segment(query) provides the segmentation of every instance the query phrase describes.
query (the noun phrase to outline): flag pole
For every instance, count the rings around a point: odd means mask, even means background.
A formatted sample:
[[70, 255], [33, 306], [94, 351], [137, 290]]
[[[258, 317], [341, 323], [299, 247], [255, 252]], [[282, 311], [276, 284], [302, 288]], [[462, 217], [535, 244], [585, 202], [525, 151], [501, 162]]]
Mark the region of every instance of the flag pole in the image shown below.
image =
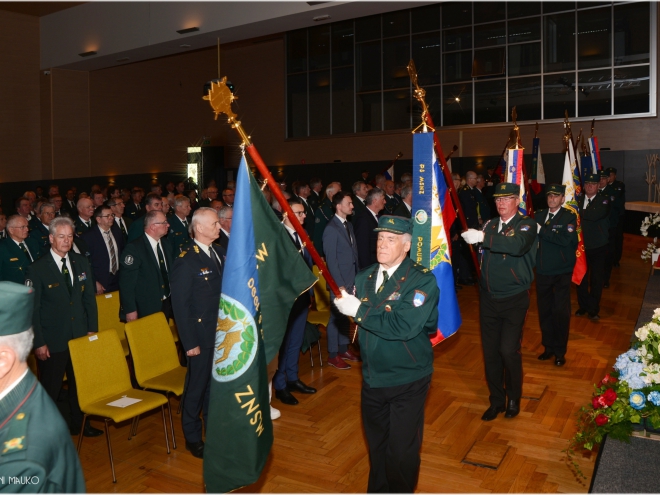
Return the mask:
[[202, 98], [208, 100], [214, 111], [216, 121], [220, 114], [226, 114], [228, 122], [238, 133], [246, 150], [265, 180], [274, 196], [291, 222], [302, 241], [302, 245], [307, 248], [319, 270], [327, 282], [329, 287], [337, 298], [341, 298], [340, 290], [319, 254], [295, 215], [281, 191], [279, 184], [275, 181], [255, 146], [245, 132], [240, 122], [231, 109], [231, 103], [238, 98], [234, 96], [226, 85], [227, 78], [223, 77], [219, 82], [212, 81], [208, 95]]
[[[422, 116], [423, 124], [429, 126], [433, 131], [433, 138], [437, 156], [440, 161], [440, 168], [443, 172], [447, 186], [449, 189], [451, 198], [464, 232], [468, 230], [466, 219], [456, 190], [454, 186], [452, 177], [446, 162], [444, 154], [431, 117], [430, 113], [424, 99], [425, 95], [425, 91], [418, 85], [417, 72], [414, 62], [411, 58], [407, 68], [412, 82], [415, 88], [413, 93], [415, 98], [419, 101], [423, 108]], [[478, 278], [480, 278], [481, 272], [476, 253], [472, 244], [468, 244]]]

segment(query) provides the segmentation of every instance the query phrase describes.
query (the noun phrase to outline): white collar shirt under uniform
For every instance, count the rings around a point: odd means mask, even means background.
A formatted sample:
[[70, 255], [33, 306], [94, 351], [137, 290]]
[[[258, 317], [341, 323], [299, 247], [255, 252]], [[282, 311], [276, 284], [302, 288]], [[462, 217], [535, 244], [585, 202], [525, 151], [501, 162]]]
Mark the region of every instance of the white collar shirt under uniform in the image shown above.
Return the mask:
[[388, 269], [384, 269], [382, 265], [379, 265], [379, 268], [376, 281], [375, 289], [376, 293], [377, 293], [382, 283], [384, 277], [383, 272], [387, 272], [390, 279], [399, 267], [401, 263], [398, 264]]
[[163, 253], [163, 260], [165, 264], [166, 269], [169, 273], [169, 268], [167, 265], [167, 261], [165, 258], [164, 252], [161, 242], [160, 244], [160, 240], [156, 240], [152, 238], [152, 237], [145, 233], [145, 235], [149, 242], [151, 246], [155, 256], [158, 266], [160, 266], [159, 263], [159, 256], [157, 250], [158, 245], [162, 246], [160, 248]]
[[[52, 248], [51, 248], [50, 252], [60, 272], [62, 272], [62, 259], [63, 257], [54, 252]], [[71, 263], [67, 252], [64, 257], [72, 284], [73, 286], [73, 272]]]

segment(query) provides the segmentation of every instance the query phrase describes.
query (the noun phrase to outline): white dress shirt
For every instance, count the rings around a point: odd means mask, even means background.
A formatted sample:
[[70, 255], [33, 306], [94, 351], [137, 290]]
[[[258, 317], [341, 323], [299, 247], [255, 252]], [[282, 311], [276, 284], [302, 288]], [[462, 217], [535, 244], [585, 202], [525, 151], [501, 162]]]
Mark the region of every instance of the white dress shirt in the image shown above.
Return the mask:
[[[60, 272], [62, 272], [62, 259], [63, 257], [54, 252], [55, 251], [51, 248], [50, 252]], [[72, 285], [74, 282], [72, 266], [67, 252], [64, 257], [66, 266], [68, 270]]]
[[377, 292], [381, 285], [384, 277], [383, 272], [387, 272], [388, 273], [388, 277], [391, 278], [396, 271], [400, 265], [401, 263], [398, 264], [386, 270], [385, 270], [381, 264], [379, 268], [376, 281], [375, 290]]

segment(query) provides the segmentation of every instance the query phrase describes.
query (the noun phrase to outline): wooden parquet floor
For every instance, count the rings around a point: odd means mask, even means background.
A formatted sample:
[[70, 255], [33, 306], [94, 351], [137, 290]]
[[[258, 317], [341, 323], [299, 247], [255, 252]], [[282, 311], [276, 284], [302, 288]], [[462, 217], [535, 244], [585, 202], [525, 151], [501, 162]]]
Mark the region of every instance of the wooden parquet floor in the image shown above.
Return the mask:
[[[478, 288], [466, 287], [458, 293], [464, 324], [457, 334], [435, 348], [435, 371], [426, 407], [421, 469], [417, 492], [523, 493], [532, 492], [587, 493], [596, 454], [578, 459], [588, 480], [579, 481], [566, 466], [563, 452], [575, 431], [575, 413], [590, 400], [594, 383], [601, 379], [619, 354], [627, 349], [642, 302], [650, 267], [639, 258], [647, 239], [625, 234], [623, 266], [613, 269], [610, 289], [604, 289], [599, 324], [573, 315], [566, 365], [558, 369], [552, 362], [536, 360], [542, 349], [534, 287], [523, 337], [524, 390], [520, 416], [508, 420], [501, 415], [492, 422], [482, 422], [479, 417], [488, 406], [488, 392], [485, 380], [478, 322]], [[283, 416], [274, 422], [275, 441], [267, 464], [259, 481], [238, 492], [366, 492], [369, 465], [360, 416], [361, 369], [359, 364], [345, 372], [328, 366], [311, 368], [307, 354], [301, 357], [300, 379], [319, 390], [315, 395], [296, 394], [300, 401], [298, 406], [286, 406], [273, 398], [273, 405], [281, 410]], [[179, 416], [174, 418], [179, 448], [166, 455], [160, 414], [153, 414], [141, 420], [137, 437], [127, 442], [128, 424], [111, 428], [118, 483], [112, 483], [104, 437], [85, 438], [80, 455], [89, 492], [203, 492], [202, 462], [185, 451]], [[573, 312], [577, 309], [576, 296], [573, 288]], [[178, 407], [178, 400], [172, 399], [173, 408]], [[325, 357], [325, 339], [322, 345]]]

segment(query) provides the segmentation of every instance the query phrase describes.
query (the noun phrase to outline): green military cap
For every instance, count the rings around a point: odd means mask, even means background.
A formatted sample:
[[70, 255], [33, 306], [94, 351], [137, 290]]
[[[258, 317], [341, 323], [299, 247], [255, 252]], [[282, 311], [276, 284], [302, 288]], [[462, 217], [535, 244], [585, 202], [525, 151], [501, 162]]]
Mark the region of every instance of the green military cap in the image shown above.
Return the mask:
[[609, 178], [609, 173], [605, 170], [601, 170], [598, 174], [599, 177], [602, 178]]
[[32, 317], [34, 301], [34, 289], [14, 282], [2, 281], [0, 284], [0, 300], [2, 300], [0, 307], [0, 336], [6, 336], [20, 333], [32, 328]]
[[591, 173], [593, 174], [587, 174], [584, 179], [584, 182], [587, 183], [598, 183], [600, 180], [600, 174], [595, 174]]
[[404, 217], [389, 215], [384, 215], [379, 218], [378, 227], [373, 230], [377, 232], [383, 231], [398, 234], [412, 234], [412, 223], [410, 219]]
[[520, 187], [518, 184], [507, 182], [502, 182], [504, 183], [497, 184], [495, 192], [493, 193], [493, 197], [515, 196], [519, 196], [520, 192]]
[[612, 173], [617, 174], [617, 169], [613, 167], [609, 167], [605, 169], [605, 171], [608, 175]]
[[555, 184], [551, 184], [547, 186], [546, 191], [546, 195], [550, 194], [559, 195], [564, 195], [565, 193], [565, 186], [563, 185]]

